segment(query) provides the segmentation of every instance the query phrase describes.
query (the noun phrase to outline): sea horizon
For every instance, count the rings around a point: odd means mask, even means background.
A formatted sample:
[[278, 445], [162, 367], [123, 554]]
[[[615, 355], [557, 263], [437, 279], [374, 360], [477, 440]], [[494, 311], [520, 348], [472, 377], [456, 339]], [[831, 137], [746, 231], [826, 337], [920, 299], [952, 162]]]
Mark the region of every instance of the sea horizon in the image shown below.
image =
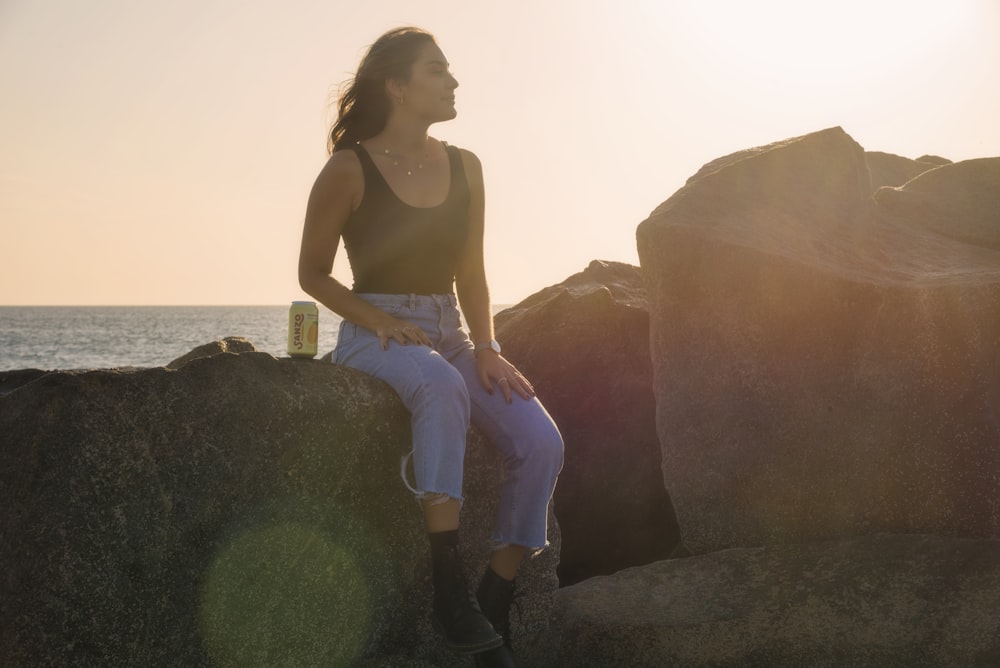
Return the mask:
[[[249, 340], [257, 350], [278, 357], [287, 357], [287, 316], [290, 303], [271, 305], [0, 305], [0, 373], [25, 369], [68, 370], [115, 368], [151, 368], [164, 366], [199, 346], [229, 337], [240, 337]], [[317, 359], [331, 351], [335, 345], [341, 318], [327, 309], [320, 307]], [[494, 305], [495, 314], [510, 305]]]

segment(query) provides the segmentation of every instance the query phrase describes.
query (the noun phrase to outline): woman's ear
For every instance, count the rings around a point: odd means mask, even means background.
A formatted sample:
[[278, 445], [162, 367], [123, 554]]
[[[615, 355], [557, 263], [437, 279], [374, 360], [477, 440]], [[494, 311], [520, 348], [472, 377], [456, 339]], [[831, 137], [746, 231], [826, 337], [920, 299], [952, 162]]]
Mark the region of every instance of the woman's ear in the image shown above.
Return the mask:
[[400, 104], [404, 101], [405, 84], [395, 79], [387, 79], [385, 82], [385, 89], [389, 98], [395, 103]]

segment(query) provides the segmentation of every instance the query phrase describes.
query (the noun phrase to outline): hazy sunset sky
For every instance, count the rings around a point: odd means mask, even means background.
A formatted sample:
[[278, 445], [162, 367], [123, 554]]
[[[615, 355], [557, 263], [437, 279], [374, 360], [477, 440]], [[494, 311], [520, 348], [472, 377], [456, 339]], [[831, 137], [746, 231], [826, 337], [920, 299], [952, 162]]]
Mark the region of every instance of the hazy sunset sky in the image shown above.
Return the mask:
[[[305, 297], [296, 284], [296, 265], [302, 218], [309, 189], [322, 164], [337, 86], [352, 74], [366, 47], [386, 29], [413, 24], [434, 32], [459, 82], [456, 120], [431, 127], [432, 135], [475, 151], [484, 163], [487, 188], [487, 267], [495, 303], [513, 303], [584, 268], [593, 258], [637, 263], [635, 226], [705, 163], [726, 153], [839, 125], [864, 147], [914, 158], [929, 153], [957, 160], [1000, 155], [1000, 0], [677, 1], [663, 0], [423, 0], [171, 0], [0, 0], [0, 304], [280, 304]], [[345, 255], [340, 253], [334, 275], [349, 282]]]

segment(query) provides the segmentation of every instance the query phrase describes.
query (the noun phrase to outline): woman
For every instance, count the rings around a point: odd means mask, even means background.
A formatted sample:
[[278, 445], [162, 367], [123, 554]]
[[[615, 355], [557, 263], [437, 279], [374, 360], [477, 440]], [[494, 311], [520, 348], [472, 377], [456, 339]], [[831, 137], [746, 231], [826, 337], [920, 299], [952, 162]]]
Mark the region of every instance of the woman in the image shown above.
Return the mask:
[[[509, 652], [509, 608], [518, 569], [526, 553], [546, 547], [547, 507], [562, 463], [563, 444], [557, 428], [536, 398], [531, 384], [501, 353], [494, 331], [483, 257], [484, 190], [481, 166], [475, 155], [428, 136], [429, 125], [454, 118], [457, 82], [431, 34], [411, 27], [388, 31], [371, 46], [339, 102], [339, 116], [330, 134], [331, 157], [317, 178], [308, 203], [299, 262], [299, 284], [309, 294], [343, 318], [333, 361], [364, 371], [391, 384], [412, 414], [413, 450], [403, 462], [403, 480], [420, 502], [429, 536], [434, 582], [433, 620], [454, 651], [475, 654], [492, 650], [491, 655]], [[475, 597], [468, 591], [457, 549], [465, 445], [470, 419], [502, 454], [505, 474], [494, 532], [495, 548]], [[351, 290], [330, 276], [339, 239], [343, 239], [355, 282]], [[459, 303], [472, 338], [460, 328]], [[413, 482], [408, 481], [407, 460], [412, 460]]]

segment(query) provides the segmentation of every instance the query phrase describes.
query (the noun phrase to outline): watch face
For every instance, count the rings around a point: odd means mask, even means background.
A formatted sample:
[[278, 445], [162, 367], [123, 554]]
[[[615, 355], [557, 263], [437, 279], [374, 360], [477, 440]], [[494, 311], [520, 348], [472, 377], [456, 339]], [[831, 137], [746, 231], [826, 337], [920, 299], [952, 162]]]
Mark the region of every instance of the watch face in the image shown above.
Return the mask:
[[501, 348], [499, 344], [496, 340], [491, 340], [489, 345], [491, 349], [495, 352], [499, 354], [501, 352]]

